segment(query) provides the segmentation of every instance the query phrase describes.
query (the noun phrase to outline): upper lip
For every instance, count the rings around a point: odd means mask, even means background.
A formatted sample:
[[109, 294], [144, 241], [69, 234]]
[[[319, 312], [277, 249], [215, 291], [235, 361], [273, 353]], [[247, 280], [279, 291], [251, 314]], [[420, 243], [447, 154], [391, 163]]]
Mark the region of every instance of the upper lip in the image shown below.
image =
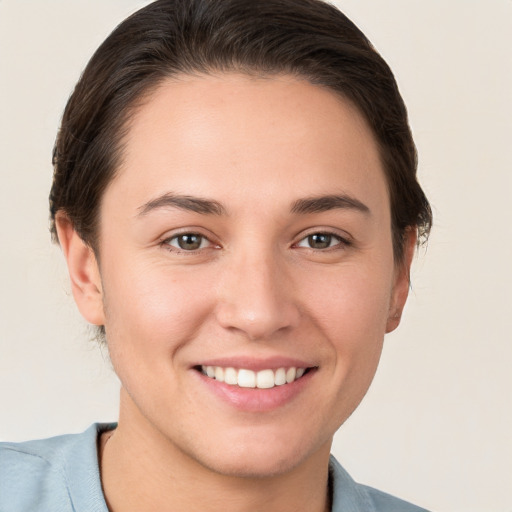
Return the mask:
[[288, 368], [292, 367], [301, 368], [307, 368], [316, 367], [313, 363], [295, 358], [276, 356], [268, 358], [260, 358], [239, 356], [235, 357], [225, 357], [201, 360], [192, 367], [203, 366], [210, 366], [227, 368], [230, 367], [238, 369], [247, 369], [257, 371], [268, 369], [276, 370], [280, 368]]

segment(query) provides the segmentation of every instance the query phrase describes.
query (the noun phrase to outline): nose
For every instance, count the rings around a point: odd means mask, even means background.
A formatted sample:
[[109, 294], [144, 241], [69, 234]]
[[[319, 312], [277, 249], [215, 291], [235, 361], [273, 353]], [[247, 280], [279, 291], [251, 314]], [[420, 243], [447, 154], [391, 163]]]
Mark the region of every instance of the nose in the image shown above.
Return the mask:
[[289, 270], [280, 262], [278, 257], [272, 254], [262, 255], [244, 254], [234, 258], [230, 258], [219, 282], [218, 297], [216, 312], [217, 321], [223, 328], [242, 333], [247, 338], [252, 341], [267, 340], [279, 333], [290, 330], [298, 325], [300, 317], [298, 304]]

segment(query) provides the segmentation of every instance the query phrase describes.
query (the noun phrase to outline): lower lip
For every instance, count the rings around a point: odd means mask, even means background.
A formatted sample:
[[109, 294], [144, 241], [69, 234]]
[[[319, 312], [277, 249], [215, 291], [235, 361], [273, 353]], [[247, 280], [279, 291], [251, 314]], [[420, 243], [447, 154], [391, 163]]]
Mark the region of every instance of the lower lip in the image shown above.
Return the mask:
[[311, 379], [316, 372], [316, 369], [311, 369], [300, 378], [291, 383], [267, 389], [251, 388], [245, 388], [227, 384], [206, 376], [197, 370], [194, 370], [202, 382], [207, 386], [210, 391], [222, 400], [238, 410], [250, 412], [262, 412], [274, 410], [291, 402], [300, 394], [309, 383]]

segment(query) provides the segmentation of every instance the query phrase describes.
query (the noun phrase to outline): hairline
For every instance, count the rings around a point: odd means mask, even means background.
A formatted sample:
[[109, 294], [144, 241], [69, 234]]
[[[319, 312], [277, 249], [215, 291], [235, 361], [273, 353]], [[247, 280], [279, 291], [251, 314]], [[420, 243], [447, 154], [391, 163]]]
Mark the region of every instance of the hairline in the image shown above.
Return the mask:
[[418, 225], [414, 225], [402, 227], [395, 225], [394, 217], [393, 188], [390, 181], [392, 173], [388, 172], [387, 151], [374, 129], [363, 108], [352, 98], [342, 90], [336, 88], [298, 69], [291, 69], [284, 66], [280, 69], [265, 69], [255, 66], [234, 62], [230, 65], [210, 65], [201, 69], [198, 65], [173, 71], [165, 63], [139, 83], [139, 90], [133, 91], [133, 97], [129, 98], [121, 110], [121, 114], [110, 128], [115, 132], [112, 138], [113, 145], [112, 158], [112, 172], [106, 184], [101, 193], [95, 213], [93, 227], [90, 238], [79, 233], [82, 238], [93, 250], [99, 261], [99, 229], [101, 206], [104, 195], [116, 178], [122, 172], [128, 139], [133, 121], [144, 107], [157, 93], [159, 89], [172, 82], [178, 83], [187, 78], [206, 78], [238, 75], [247, 77], [257, 80], [274, 80], [280, 77], [308, 83], [329, 92], [347, 105], [355, 109], [370, 131], [375, 143], [385, 180], [391, 215], [391, 230], [393, 238], [393, 252], [395, 263], [399, 264], [403, 262], [404, 250], [404, 242], [395, 239], [397, 234], [404, 234], [407, 228], [412, 228], [418, 232]]

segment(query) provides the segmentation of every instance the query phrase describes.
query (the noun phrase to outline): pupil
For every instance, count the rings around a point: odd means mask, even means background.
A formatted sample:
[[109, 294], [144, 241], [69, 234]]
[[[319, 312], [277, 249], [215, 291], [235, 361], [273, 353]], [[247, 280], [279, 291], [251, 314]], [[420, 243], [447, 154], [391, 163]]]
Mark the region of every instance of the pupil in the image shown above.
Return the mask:
[[312, 248], [319, 249], [329, 248], [331, 241], [331, 235], [325, 234], [313, 234], [315, 235], [310, 235], [308, 238], [309, 244]]
[[194, 250], [200, 248], [201, 242], [202, 237], [200, 235], [192, 234], [181, 235], [178, 239], [178, 244], [181, 249], [188, 250]]

